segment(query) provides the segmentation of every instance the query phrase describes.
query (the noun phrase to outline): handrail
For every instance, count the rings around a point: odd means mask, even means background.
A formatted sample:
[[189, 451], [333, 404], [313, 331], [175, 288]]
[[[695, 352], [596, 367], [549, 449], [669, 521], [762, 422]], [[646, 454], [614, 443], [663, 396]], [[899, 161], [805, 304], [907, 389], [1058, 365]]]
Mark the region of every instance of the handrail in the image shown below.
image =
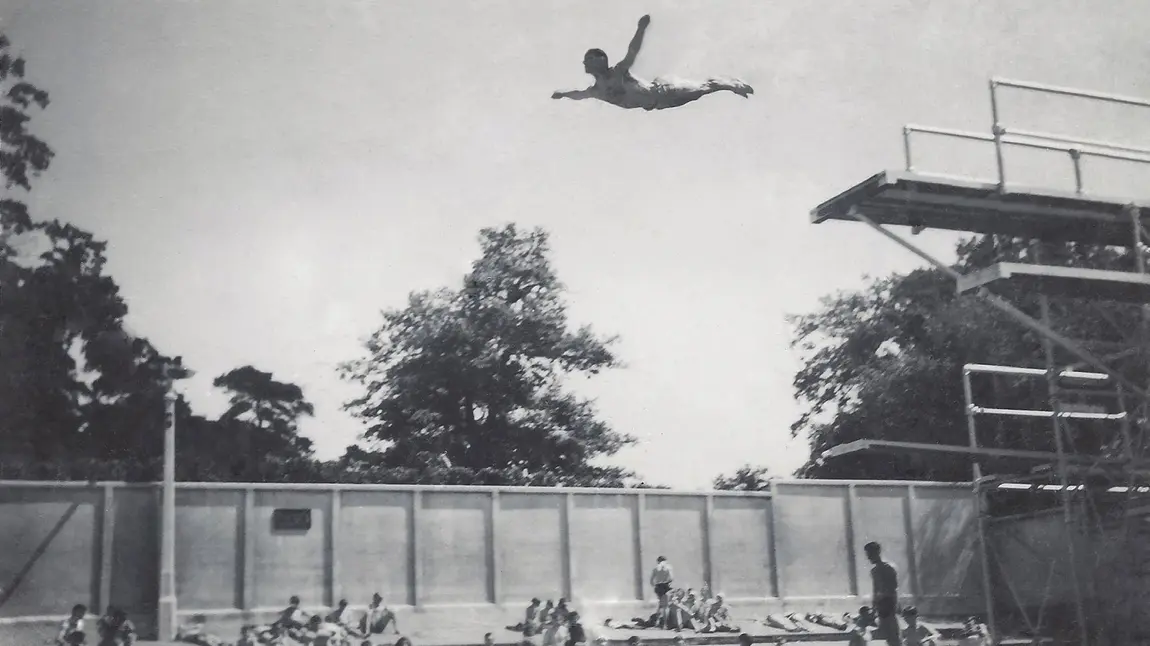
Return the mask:
[[1059, 86], [997, 78], [992, 78], [991, 87], [1007, 87], [1072, 97], [1094, 99], [1114, 103], [1144, 107], [1150, 107], [1150, 100], [1102, 92], [1083, 90]]
[[1108, 149], [1150, 155], [1150, 148], [1137, 147], [1105, 141], [1070, 137], [1043, 132], [1029, 131], [1003, 127], [1004, 134], [1037, 139]]
[[[1150, 165], [1150, 150], [1099, 141], [1078, 139], [1051, 134], [1018, 130], [1008, 130], [999, 126], [995, 135], [954, 129], [909, 124], [903, 127], [905, 165], [906, 171], [913, 171], [911, 136], [915, 133], [936, 135], [959, 139], [995, 143], [1001, 160], [1001, 148], [1006, 145], [1032, 149], [1066, 153], [1070, 156], [1075, 176], [1076, 192], [1081, 195], [1084, 191], [1081, 164], [1081, 158], [1090, 157], [1133, 162]], [[999, 171], [1000, 185], [1005, 175], [1001, 166]], [[1035, 141], [1044, 139], [1048, 142]]]

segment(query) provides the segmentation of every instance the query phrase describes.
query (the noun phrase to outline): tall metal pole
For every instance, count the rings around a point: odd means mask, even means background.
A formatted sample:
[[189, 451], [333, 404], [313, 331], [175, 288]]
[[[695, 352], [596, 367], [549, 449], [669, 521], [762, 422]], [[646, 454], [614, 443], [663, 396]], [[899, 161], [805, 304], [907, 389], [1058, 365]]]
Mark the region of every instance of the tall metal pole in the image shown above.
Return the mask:
[[164, 445], [164, 460], [162, 496], [161, 552], [158, 616], [158, 632], [160, 641], [174, 641], [177, 630], [177, 602], [175, 584], [175, 445], [176, 418], [178, 397], [174, 392], [169, 392], [165, 399], [166, 411]]
[[[977, 518], [977, 526], [983, 583], [983, 592], [987, 615], [987, 623], [990, 633], [991, 643], [995, 643], [997, 628], [989, 555], [986, 534], [986, 507], [981, 479], [982, 473], [980, 461], [974, 460], [972, 468]], [[963, 367], [963, 383], [969, 440], [971, 448], [978, 448], [978, 443], [970, 371]]]
[[[1057, 456], [1059, 480], [1067, 542], [1067, 550], [1081, 646], [1090, 646], [1084, 602], [1082, 596], [1074, 538], [1074, 528], [1070, 487], [1068, 476], [1068, 466], [1064, 446], [1062, 427], [1063, 422], [1059, 414], [1060, 408], [1057, 378], [1058, 370], [1055, 364], [1054, 348], [1050, 338], [1043, 337], [1042, 342], [1047, 372], [1048, 392], [1052, 409], [1056, 414], [1051, 418]], [[1045, 295], [1038, 295], [1042, 321], [1045, 326], [1050, 327], [1050, 317], [1049, 300]]]

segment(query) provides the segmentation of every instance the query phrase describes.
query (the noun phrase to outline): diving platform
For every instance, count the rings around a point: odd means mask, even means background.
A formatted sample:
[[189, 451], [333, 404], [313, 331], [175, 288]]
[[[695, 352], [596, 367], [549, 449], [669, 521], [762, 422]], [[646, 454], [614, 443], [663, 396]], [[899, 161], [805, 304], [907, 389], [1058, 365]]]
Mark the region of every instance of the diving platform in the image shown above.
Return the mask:
[[1129, 272], [1014, 263], [998, 263], [967, 275], [957, 281], [957, 292], [961, 294], [985, 287], [1000, 285], [1015, 286], [1027, 292], [1063, 297], [1145, 304], [1150, 304], [1150, 275]]
[[811, 212], [811, 221], [816, 224], [831, 220], [855, 221], [851, 209], [880, 225], [900, 225], [920, 229], [931, 229], [1001, 235], [1054, 242], [1075, 242], [1130, 247], [1135, 239], [1132, 219], [1128, 209], [1137, 209], [1140, 220], [1150, 215], [1150, 204], [1138, 204], [1125, 200], [1046, 189], [1003, 189], [996, 183], [903, 171], [888, 170], [877, 174], [822, 203]]
[[[879, 440], [858, 440], [835, 446], [823, 452], [820, 457], [824, 460], [862, 452], [893, 453], [919, 453], [948, 454], [953, 456], [975, 458], [988, 461], [1020, 460], [1024, 461], [1057, 462], [1059, 457], [1056, 452], [974, 447], [966, 446]], [[1142, 460], [1133, 461], [1129, 459], [1067, 453], [1064, 458], [1069, 466], [1125, 466], [1133, 468], [1150, 469], [1150, 461]]]

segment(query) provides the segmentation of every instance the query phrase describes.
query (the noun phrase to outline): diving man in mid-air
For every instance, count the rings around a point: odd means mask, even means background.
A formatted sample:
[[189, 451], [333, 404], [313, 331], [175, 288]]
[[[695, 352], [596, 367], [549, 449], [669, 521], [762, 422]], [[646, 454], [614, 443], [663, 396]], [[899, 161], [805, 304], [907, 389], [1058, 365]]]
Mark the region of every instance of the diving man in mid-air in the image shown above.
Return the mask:
[[638, 23], [638, 28], [628, 48], [626, 56], [612, 67], [606, 54], [602, 49], [589, 49], [584, 56], [584, 70], [595, 79], [594, 85], [582, 90], [554, 92], [552, 99], [597, 99], [625, 109], [639, 108], [650, 111], [678, 107], [715, 92], [729, 91], [745, 98], [754, 93], [752, 87], [739, 79], [719, 77], [711, 78], [701, 82], [659, 78], [649, 82], [632, 76], [630, 70], [641, 48], [646, 29], [650, 22], [650, 16], [643, 16]]

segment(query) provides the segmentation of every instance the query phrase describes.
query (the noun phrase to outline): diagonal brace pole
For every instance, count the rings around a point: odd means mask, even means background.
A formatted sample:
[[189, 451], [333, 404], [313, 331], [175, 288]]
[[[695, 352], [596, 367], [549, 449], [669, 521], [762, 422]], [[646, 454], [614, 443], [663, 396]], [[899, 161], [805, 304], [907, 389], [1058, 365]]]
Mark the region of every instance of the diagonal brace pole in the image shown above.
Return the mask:
[[[1037, 333], [1063, 348], [1088, 365], [1108, 375], [1131, 392], [1145, 398], [1150, 398], [1150, 394], [1127, 379], [1122, 375], [1105, 364], [1102, 360], [1083, 348], [1078, 344], [1023, 312], [1007, 301], [983, 287], [977, 290], [978, 295], [1003, 312]], [[961, 273], [901, 237], [875, 222], [853, 207], [848, 212], [849, 216], [869, 226], [911, 252], [935, 266], [955, 280], [964, 277]]]

